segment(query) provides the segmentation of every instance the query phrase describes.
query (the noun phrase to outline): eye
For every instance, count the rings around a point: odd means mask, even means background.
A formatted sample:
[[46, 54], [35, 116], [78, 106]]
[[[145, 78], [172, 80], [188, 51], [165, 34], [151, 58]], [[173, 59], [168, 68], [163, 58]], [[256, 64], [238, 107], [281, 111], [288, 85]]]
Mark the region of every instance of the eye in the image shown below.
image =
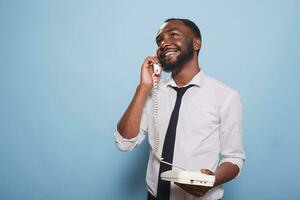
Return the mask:
[[160, 46], [161, 44], [161, 39], [157, 39], [156, 42], [157, 46]]
[[171, 35], [171, 37], [175, 37], [179, 35], [177, 34], [179, 33], [173, 32], [169, 35]]

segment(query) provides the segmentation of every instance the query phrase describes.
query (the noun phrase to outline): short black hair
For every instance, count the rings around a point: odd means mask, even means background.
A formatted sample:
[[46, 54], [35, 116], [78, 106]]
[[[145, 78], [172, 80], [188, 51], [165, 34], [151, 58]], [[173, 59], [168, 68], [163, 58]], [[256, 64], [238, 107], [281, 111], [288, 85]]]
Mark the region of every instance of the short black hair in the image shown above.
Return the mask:
[[196, 37], [200, 38], [201, 43], [202, 41], [202, 39], [200, 30], [196, 24], [192, 21], [188, 19], [176, 18], [170, 18], [166, 20], [165, 19], [165, 23], [171, 21], [176, 20], [180, 21], [186, 25], [194, 34]]

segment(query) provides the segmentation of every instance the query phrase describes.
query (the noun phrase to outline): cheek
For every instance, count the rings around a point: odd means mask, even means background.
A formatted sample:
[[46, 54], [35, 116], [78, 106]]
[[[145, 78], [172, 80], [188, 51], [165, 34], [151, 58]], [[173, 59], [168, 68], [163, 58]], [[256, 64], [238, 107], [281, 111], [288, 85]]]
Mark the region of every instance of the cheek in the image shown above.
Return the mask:
[[156, 51], [156, 56], [159, 57], [161, 53], [161, 50], [158, 48]]
[[174, 40], [173, 44], [179, 49], [185, 48], [183, 47], [185, 46], [183, 41], [181, 40]]
[[180, 45], [182, 49], [182, 51], [188, 52], [189, 51], [194, 49], [193, 43], [190, 41], [184, 41], [186, 42], [182, 42]]

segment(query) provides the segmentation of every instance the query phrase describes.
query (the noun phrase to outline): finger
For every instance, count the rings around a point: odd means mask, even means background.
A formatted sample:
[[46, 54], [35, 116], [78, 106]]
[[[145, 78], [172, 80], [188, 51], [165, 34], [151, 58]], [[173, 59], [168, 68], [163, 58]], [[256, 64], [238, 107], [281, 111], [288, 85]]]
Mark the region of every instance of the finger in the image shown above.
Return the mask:
[[214, 175], [214, 173], [208, 169], [201, 169], [201, 172], [208, 175]]
[[186, 184], [174, 183], [182, 189], [188, 192], [192, 192], [192, 191]]
[[174, 183], [182, 189], [194, 196], [200, 197], [205, 196], [203, 195], [207, 192], [205, 191], [200, 190], [203, 188], [199, 187], [198, 187], [191, 185], [182, 184], [178, 183]]
[[189, 191], [202, 191], [203, 189], [201, 186], [193, 185], [186, 184], [174, 183], [183, 189]]
[[196, 190], [193, 194], [198, 197], [200, 197], [204, 196], [204, 193], [197, 191]]
[[158, 75], [153, 72], [152, 77], [152, 81], [158, 83], [160, 80], [160, 75]]
[[155, 54], [154, 59], [155, 63], [158, 64], [159, 62], [159, 61], [156, 55]]
[[156, 83], [160, 82], [159, 81], [159, 80], [156, 74], [154, 73], [153, 72], [152, 77], [153, 84]]
[[159, 62], [159, 60], [157, 56], [155, 55], [150, 55], [152, 56], [147, 56], [146, 61], [147, 59], [147, 64], [153, 65], [151, 64], [155, 63], [158, 64]]
[[158, 60], [156, 56], [154, 55], [150, 56], [149, 55], [146, 59], [148, 62], [148, 64], [158, 63]]

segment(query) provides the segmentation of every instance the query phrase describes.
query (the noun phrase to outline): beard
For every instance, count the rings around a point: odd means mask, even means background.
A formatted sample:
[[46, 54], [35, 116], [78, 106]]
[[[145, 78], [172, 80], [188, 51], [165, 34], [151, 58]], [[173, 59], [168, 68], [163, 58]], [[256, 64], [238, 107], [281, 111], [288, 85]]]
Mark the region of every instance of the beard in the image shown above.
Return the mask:
[[176, 72], [180, 71], [184, 64], [189, 61], [193, 58], [194, 54], [193, 44], [192, 41], [187, 41], [186, 45], [187, 47], [185, 50], [181, 51], [181, 48], [179, 48], [180, 54], [177, 58], [176, 61], [169, 63], [164, 61], [163, 59], [159, 58], [159, 61], [162, 67], [163, 71], [168, 72]]

